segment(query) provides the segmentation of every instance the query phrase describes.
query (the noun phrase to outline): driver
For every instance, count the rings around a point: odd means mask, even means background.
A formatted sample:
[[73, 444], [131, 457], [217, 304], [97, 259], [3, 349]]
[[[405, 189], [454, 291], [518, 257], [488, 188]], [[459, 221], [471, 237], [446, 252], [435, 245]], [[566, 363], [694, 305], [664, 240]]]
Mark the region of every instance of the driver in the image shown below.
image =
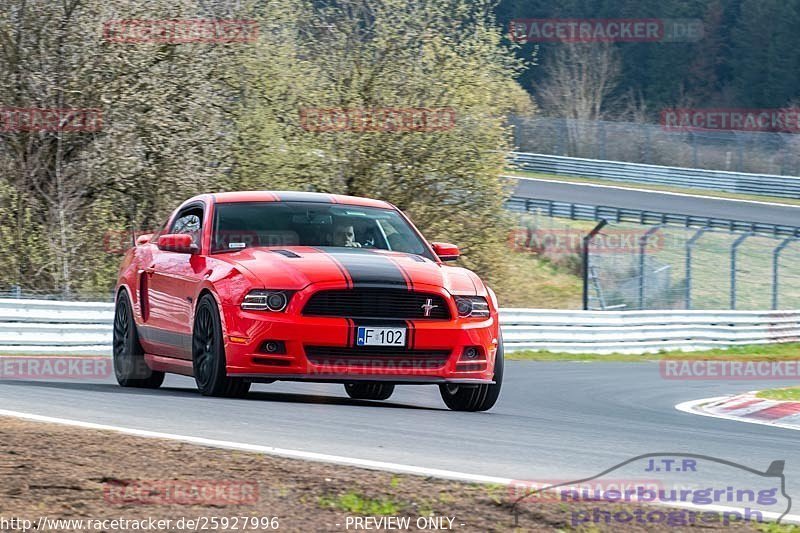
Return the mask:
[[359, 242], [355, 241], [355, 233], [353, 225], [345, 223], [337, 226], [334, 231], [334, 237], [333, 242], [334, 246], [351, 247], [359, 247], [363, 246]]

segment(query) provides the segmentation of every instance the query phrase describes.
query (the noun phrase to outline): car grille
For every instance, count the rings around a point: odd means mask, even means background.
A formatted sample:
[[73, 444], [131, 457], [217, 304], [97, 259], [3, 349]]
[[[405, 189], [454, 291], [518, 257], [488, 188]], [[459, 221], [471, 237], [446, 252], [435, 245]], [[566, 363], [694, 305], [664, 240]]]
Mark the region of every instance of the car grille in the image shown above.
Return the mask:
[[408, 350], [402, 349], [373, 347], [362, 349], [320, 346], [305, 346], [306, 357], [312, 364], [333, 367], [368, 367], [376, 369], [385, 369], [406, 370], [412, 372], [416, 370], [429, 370], [443, 367], [447, 362], [450, 355], [450, 350]]
[[[303, 315], [330, 316], [353, 318], [407, 319], [450, 319], [450, 313], [446, 302], [440, 295], [390, 289], [363, 289], [358, 289], [321, 291], [314, 294], [304, 308]], [[430, 311], [429, 316], [425, 316], [424, 307], [429, 301], [434, 306]]]

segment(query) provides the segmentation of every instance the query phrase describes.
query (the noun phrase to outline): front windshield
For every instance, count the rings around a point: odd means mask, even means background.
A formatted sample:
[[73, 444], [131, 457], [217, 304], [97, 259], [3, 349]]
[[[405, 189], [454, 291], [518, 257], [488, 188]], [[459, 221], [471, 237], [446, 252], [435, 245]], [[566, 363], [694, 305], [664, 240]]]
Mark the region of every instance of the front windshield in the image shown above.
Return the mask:
[[212, 240], [212, 252], [234, 251], [250, 247], [276, 247], [299, 246], [354, 248], [389, 250], [420, 255], [431, 258], [426, 244], [397, 211], [389, 209], [307, 202], [247, 202], [248, 203], [218, 203], [215, 208], [214, 232]]

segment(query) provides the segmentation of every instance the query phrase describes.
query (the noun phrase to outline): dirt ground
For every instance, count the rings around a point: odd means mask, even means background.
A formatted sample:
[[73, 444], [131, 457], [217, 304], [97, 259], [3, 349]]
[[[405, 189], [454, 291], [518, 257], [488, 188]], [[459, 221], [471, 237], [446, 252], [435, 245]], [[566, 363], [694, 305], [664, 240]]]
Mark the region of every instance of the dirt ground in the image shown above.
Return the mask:
[[[652, 531], [660, 528], [653, 525], [592, 524], [573, 527], [573, 513], [598, 509], [613, 511], [636, 509], [612, 504], [527, 503], [520, 506], [515, 528], [510, 504], [511, 496], [506, 488], [452, 482], [302, 461], [57, 425], [0, 417], [0, 531], [22, 531], [23, 519], [31, 521], [30, 528], [54, 531], [291, 531], [401, 531], [444, 530], [469, 532], [578, 530], [583, 531]], [[750, 525], [678, 527], [664, 525], [661, 529], [672, 531], [755, 531]], [[55, 523], [56, 518], [92, 520], [81, 524]], [[123, 518], [131, 522], [98, 522]]]

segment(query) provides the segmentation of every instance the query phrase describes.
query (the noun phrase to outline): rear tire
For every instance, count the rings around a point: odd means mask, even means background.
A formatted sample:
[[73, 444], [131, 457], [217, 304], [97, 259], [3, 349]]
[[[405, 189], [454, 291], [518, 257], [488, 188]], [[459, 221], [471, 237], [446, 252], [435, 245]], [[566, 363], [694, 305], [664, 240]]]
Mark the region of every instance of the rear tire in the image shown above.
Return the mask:
[[494, 384], [471, 385], [445, 384], [439, 386], [441, 395], [444, 402], [450, 410], [473, 412], [489, 410], [494, 406], [499, 396], [502, 385], [504, 366], [504, 354], [502, 337], [499, 337], [499, 343], [496, 355], [494, 371]]
[[227, 376], [227, 370], [220, 316], [215, 299], [209, 294], [205, 294], [199, 301], [195, 317], [192, 340], [193, 371], [198, 390], [205, 396], [239, 398], [246, 396], [249, 391], [251, 383], [240, 378], [232, 378]]
[[345, 385], [345, 390], [350, 398], [354, 399], [371, 400], [385, 400], [391, 397], [394, 391], [395, 385], [390, 383], [349, 383]]
[[113, 335], [112, 348], [114, 373], [119, 385], [123, 387], [154, 389], [159, 388], [164, 380], [164, 372], [155, 371], [149, 368], [144, 359], [144, 352], [139, 342], [132, 307], [127, 293], [122, 289], [117, 298], [113, 328]]

